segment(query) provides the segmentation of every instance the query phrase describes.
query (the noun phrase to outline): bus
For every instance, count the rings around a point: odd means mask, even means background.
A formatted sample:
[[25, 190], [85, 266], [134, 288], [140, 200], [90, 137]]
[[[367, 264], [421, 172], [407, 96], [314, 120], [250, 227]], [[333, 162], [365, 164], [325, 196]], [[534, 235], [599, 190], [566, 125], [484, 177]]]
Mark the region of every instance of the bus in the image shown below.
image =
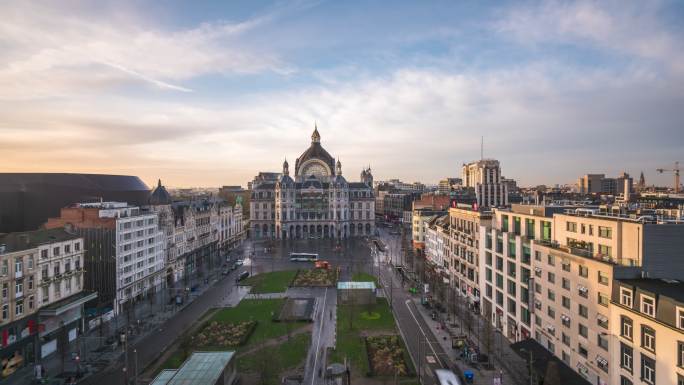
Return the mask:
[[318, 254], [314, 253], [290, 253], [290, 261], [309, 262], [313, 262], [317, 261], [319, 257]]
[[462, 383], [453, 371], [445, 369], [435, 369], [434, 372], [438, 380], [440, 385], [462, 385]]

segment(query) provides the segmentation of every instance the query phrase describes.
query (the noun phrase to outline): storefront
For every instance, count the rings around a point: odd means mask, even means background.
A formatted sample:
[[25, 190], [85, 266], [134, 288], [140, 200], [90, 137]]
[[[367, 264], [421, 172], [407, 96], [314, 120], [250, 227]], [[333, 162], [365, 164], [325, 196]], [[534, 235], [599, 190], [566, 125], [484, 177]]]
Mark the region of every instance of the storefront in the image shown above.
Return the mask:
[[54, 303], [39, 310], [40, 332], [40, 358], [43, 359], [63, 349], [68, 349], [69, 344], [76, 339], [84, 330], [84, 312], [83, 305], [87, 302], [97, 298], [97, 293], [89, 293], [81, 292]]
[[0, 354], [0, 379], [5, 379], [20, 369], [35, 362], [36, 346], [36, 337], [38, 330], [37, 316], [34, 314], [4, 326], [0, 330], [1, 345]]

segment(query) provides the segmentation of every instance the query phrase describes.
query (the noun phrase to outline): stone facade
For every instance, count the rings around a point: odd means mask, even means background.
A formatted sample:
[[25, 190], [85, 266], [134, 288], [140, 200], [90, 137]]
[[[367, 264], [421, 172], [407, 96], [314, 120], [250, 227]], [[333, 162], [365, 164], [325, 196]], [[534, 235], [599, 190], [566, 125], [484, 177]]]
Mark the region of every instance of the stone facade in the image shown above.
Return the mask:
[[317, 128], [313, 132], [311, 146], [296, 160], [294, 180], [290, 175], [288, 161], [284, 161], [282, 173], [261, 173], [251, 182], [250, 221], [251, 236], [257, 239], [268, 238], [272, 239], [341, 238], [372, 235], [375, 230], [375, 202], [373, 192], [373, 179], [370, 168], [364, 169], [361, 174], [361, 182], [347, 182], [342, 175], [341, 161], [336, 160], [320, 145], [320, 137]]

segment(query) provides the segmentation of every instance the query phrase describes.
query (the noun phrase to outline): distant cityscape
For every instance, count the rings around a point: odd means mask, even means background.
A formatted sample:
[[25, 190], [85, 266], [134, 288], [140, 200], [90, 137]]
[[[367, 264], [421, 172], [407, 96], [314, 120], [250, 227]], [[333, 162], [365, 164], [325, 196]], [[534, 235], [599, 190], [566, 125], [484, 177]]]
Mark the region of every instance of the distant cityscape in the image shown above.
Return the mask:
[[[292, 255], [305, 250], [319, 256], [320, 241], [335, 247], [326, 253], [337, 254], [338, 304], [329, 311], [341, 313], [352, 299], [344, 290], [367, 287], [374, 293], [356, 299], [376, 303], [375, 297], [392, 298], [395, 292], [376, 289], [394, 279], [406, 299], [438, 311], [422, 309], [427, 322], [440, 322], [445, 331], [458, 324], [466, 349], [451, 366], [464, 379], [478, 361], [485, 363], [492, 381], [539, 383], [546, 377], [562, 375], [567, 383], [609, 384], [644, 383], [681, 385], [680, 368], [684, 359], [684, 194], [680, 194], [678, 162], [666, 172], [672, 173], [676, 184], [668, 187], [649, 186], [642, 173], [636, 181], [626, 172], [612, 178], [601, 174], [582, 174], [574, 185], [519, 187], [514, 179], [502, 177], [502, 164], [493, 158], [463, 163], [460, 177], [446, 177], [435, 186], [395, 179], [374, 181], [370, 166], [361, 170], [359, 182], [347, 182], [341, 164], [324, 149], [318, 128], [314, 129], [309, 147], [296, 159], [293, 173], [285, 159], [280, 172], [259, 172], [247, 185], [167, 190], [161, 180], [151, 190], [135, 176], [72, 174], [0, 174], [0, 258], [2, 293], [2, 331], [3, 382], [20, 383], [31, 377], [71, 372], [84, 381], [116, 381], [109, 365], [99, 366], [84, 356], [124, 357], [125, 381], [160, 384], [184, 377], [183, 369], [157, 374], [158, 352], [145, 357], [144, 367], [131, 372], [131, 365], [139, 365], [129, 344], [140, 344], [148, 338], [166, 338], [163, 326], [183, 317], [183, 308], [210, 296], [213, 285], [228, 285], [223, 277], [236, 273], [235, 283], [252, 275], [271, 281], [271, 275], [299, 266]], [[304, 365], [302, 375], [315, 379], [318, 364], [332, 380], [348, 369], [351, 377], [363, 376], [350, 362], [338, 374], [331, 355], [327, 363]], [[375, 284], [368, 286], [343, 286], [342, 279], [357, 280], [346, 272], [361, 271]], [[213, 356], [229, 369], [220, 378], [236, 378], [240, 375], [230, 354]], [[360, 270], [355, 256], [342, 256], [359, 247], [365, 248], [371, 268]], [[413, 341], [404, 341], [416, 366], [427, 357]], [[248, 300], [249, 288], [229, 290], [232, 306]], [[506, 349], [517, 353], [522, 364], [517, 369], [501, 356]], [[439, 346], [439, 329], [424, 337]], [[395, 312], [399, 329], [413, 326]], [[172, 345], [179, 349], [186, 337], [181, 336]], [[496, 335], [507, 349], [494, 347]], [[336, 258], [329, 254], [322, 271]], [[452, 336], [442, 349], [451, 351]], [[185, 366], [202, 356], [194, 353]], [[326, 326], [312, 314], [314, 325]], [[317, 303], [325, 298], [311, 292]]]

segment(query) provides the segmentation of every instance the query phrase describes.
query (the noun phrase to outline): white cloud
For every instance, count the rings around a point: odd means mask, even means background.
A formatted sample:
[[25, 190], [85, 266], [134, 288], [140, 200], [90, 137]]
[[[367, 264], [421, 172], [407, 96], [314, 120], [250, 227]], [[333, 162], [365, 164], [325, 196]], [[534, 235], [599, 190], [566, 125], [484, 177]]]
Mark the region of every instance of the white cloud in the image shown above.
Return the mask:
[[684, 43], [680, 37], [672, 34], [664, 25], [659, 14], [662, 3], [653, 1], [626, 2], [622, 1], [580, 1], [572, 2], [546, 1], [539, 4], [512, 8], [504, 13], [504, 17], [495, 23], [495, 29], [507, 36], [511, 36], [524, 44], [535, 44], [545, 42], [564, 42], [591, 43], [599, 48], [627, 54], [654, 61], [681, 74], [684, 74]]
[[261, 52], [240, 45], [238, 38], [270, 21], [275, 15], [268, 14], [237, 23], [217, 22], [201, 24], [195, 28], [173, 31], [149, 27], [143, 28], [124, 19], [109, 20], [74, 16], [66, 8], [55, 9], [22, 2], [3, 5], [3, 21], [0, 25], [0, 47], [4, 48], [0, 62], [0, 101], [60, 96], [93, 86], [106, 87], [135, 79], [167, 90], [188, 91], [187, 87], [176, 83], [206, 74], [239, 73], [253, 73], [265, 71], [287, 72], [292, 70], [268, 52]]

